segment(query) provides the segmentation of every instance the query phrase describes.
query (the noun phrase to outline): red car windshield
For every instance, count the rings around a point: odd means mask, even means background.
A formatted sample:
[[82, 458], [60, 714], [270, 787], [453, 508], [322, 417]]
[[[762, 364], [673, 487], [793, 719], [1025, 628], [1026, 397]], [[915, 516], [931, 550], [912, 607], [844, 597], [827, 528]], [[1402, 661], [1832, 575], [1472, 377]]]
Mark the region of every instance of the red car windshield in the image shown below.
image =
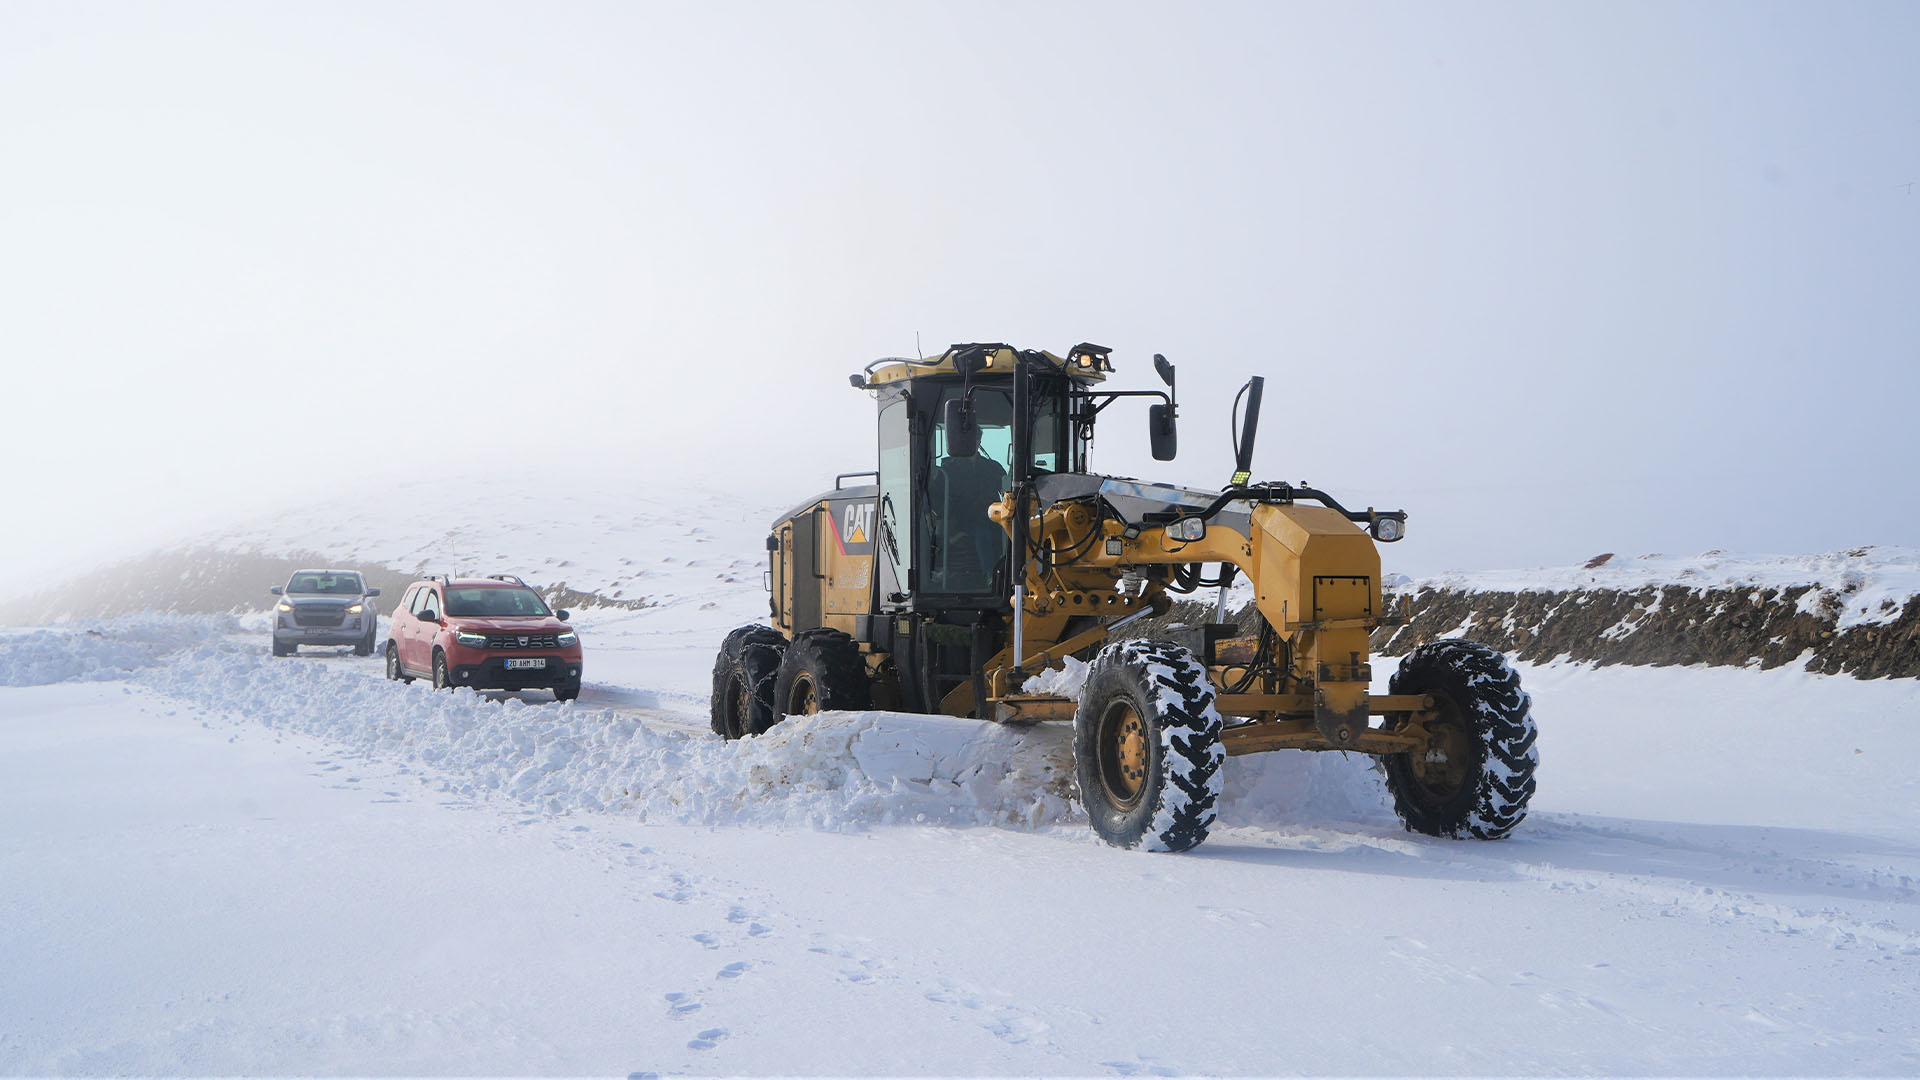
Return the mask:
[[552, 614], [546, 604], [530, 589], [515, 587], [476, 586], [470, 587], [453, 586], [446, 588], [446, 616], [510, 617], [515, 616], [544, 616]]

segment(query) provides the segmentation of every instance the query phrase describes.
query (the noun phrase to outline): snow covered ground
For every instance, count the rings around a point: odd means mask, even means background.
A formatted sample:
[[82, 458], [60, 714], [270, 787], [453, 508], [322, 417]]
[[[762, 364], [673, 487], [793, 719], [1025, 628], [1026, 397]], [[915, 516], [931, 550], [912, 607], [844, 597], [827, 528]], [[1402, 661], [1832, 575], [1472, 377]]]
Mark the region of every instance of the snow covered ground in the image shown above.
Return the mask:
[[703, 688], [720, 611], [591, 612], [583, 621], [595, 666], [579, 703], [387, 683], [376, 660], [323, 651], [286, 661], [267, 657], [263, 625], [247, 618], [158, 616], [0, 636], [0, 971], [0, 1073], [779, 1074], [1912, 1074], [1919, 1070], [1920, 847], [1919, 686], [1776, 670], [1523, 668], [1544, 731], [1540, 796], [1517, 835], [1497, 844], [1432, 841], [1400, 831], [1363, 759], [1277, 753], [1231, 760], [1222, 830], [1189, 856], [1118, 852], [1095, 841], [1070, 797], [1064, 727], [1017, 731], [952, 720], [880, 714], [825, 718], [731, 745], [705, 731]]
[[1522, 667], [1541, 727], [1540, 795], [1514, 837], [1497, 843], [1435, 841], [1400, 830], [1367, 759], [1285, 752], [1229, 760], [1221, 828], [1193, 854], [1119, 852], [1096, 841], [1073, 799], [1067, 730], [873, 713], [786, 723], [765, 737], [727, 745], [707, 730], [706, 701], [714, 646], [728, 628], [764, 614], [760, 546], [770, 515], [762, 502], [649, 489], [614, 513], [584, 492], [399, 485], [349, 510], [321, 507], [220, 533], [228, 548], [311, 551], [409, 569], [510, 571], [647, 605], [579, 611], [588, 680], [579, 701], [399, 685], [344, 649], [269, 658], [263, 616], [155, 615], [0, 632], [0, 1074], [553, 1075], [1920, 1074], [1920, 683], [1752, 670]]

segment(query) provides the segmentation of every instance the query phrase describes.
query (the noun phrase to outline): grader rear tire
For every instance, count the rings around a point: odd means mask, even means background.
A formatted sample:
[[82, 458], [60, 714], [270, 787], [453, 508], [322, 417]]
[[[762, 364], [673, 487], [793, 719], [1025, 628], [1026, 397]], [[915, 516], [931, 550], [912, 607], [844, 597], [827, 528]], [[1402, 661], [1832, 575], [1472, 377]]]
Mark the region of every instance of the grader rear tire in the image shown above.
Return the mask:
[[1537, 731], [1530, 713], [1530, 698], [1500, 652], [1480, 643], [1450, 639], [1422, 645], [1406, 656], [1388, 684], [1392, 694], [1431, 694], [1437, 707], [1424, 717], [1430, 738], [1425, 751], [1387, 755], [1380, 759], [1396, 813], [1409, 831], [1447, 838], [1497, 839], [1507, 835], [1522, 821], [1535, 786], [1534, 773], [1538, 764]]
[[774, 709], [774, 682], [787, 641], [781, 634], [766, 625], [748, 625], [734, 629], [724, 639], [715, 662], [710, 707], [712, 729], [724, 739], [731, 740], [762, 733], [770, 728], [777, 718]]
[[1074, 747], [1081, 798], [1096, 834], [1115, 847], [1170, 851], [1186, 851], [1204, 841], [1216, 816], [1225, 755], [1219, 741], [1222, 724], [1204, 666], [1191, 651], [1168, 643], [1132, 640], [1109, 644], [1093, 660], [1075, 717]]
[[818, 628], [797, 634], [781, 659], [774, 685], [773, 701], [777, 712], [776, 720], [795, 715], [809, 715], [820, 712], [865, 710], [871, 707], [871, 684], [864, 659], [851, 636], [832, 629]]

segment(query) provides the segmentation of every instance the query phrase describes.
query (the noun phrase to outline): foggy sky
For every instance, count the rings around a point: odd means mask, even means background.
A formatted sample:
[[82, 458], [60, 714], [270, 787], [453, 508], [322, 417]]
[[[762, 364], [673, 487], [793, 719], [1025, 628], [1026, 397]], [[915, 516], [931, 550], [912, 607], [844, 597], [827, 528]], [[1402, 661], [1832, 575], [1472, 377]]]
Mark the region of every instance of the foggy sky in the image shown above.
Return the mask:
[[1912, 478], [1920, 309], [1920, 7], [1909, 3], [639, 3], [93, 4], [0, 1], [0, 339], [12, 457], [0, 586], [35, 587], [41, 570], [127, 554], [313, 493], [429, 476], [480, 477], [501, 452], [581, 473], [653, 459], [783, 505], [872, 462], [872, 402], [845, 381], [871, 359], [984, 339], [1061, 351], [1084, 339], [1114, 347], [1119, 385], [1149, 387], [1155, 351], [1180, 365], [1181, 459], [1148, 459], [1144, 417], [1115, 406], [1094, 449], [1102, 471], [1217, 487], [1231, 470], [1226, 408], [1248, 374], [1269, 379], [1255, 475], [1317, 484], [1351, 504], [1405, 507], [1411, 536], [1386, 555], [1399, 572], [1568, 564], [1597, 553], [1797, 552], [1920, 542]]

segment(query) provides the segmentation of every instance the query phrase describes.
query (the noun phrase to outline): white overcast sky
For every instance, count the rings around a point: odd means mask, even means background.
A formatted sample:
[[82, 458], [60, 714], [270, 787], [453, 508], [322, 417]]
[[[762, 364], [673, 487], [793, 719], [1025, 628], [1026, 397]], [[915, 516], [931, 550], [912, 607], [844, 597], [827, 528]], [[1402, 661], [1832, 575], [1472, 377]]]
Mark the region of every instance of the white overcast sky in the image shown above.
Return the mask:
[[421, 477], [476, 478], [505, 457], [608, 478], [607, 501], [617, 507], [637, 460], [704, 474], [780, 504], [872, 462], [872, 404], [845, 379], [872, 358], [982, 339], [1061, 350], [1083, 339], [1113, 346], [1122, 385], [1154, 386], [1149, 356], [1164, 352], [1181, 369], [1182, 458], [1156, 465], [1144, 453], [1144, 416], [1116, 405], [1094, 450], [1105, 470], [1214, 487], [1230, 472], [1226, 407], [1247, 374], [1269, 379], [1256, 471], [1413, 515], [1392, 570], [1564, 565], [1599, 552], [1797, 552], [1920, 542], [1914, 423], [1920, 318], [1920, 3], [1890, 3], [643, 3], [0, 3], [0, 347], [10, 456], [0, 582], [227, 524], [300, 495]]

